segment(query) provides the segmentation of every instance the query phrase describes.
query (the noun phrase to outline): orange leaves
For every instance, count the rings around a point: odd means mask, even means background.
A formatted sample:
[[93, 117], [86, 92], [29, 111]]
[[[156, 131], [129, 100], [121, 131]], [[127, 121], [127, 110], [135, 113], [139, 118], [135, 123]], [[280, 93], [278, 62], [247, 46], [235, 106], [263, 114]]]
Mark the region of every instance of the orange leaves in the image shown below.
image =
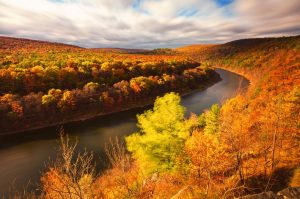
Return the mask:
[[19, 104], [21, 103], [16, 102], [12, 102], [11, 106], [13, 113], [14, 113], [19, 117], [23, 116], [23, 107]]
[[202, 187], [207, 193], [216, 188], [213, 186], [219, 186], [225, 182], [223, 181], [227, 178], [224, 174], [232, 169], [233, 162], [231, 157], [233, 156], [226, 151], [223, 144], [218, 141], [218, 138], [213, 135], [209, 134], [204, 134], [200, 131], [194, 131], [191, 137], [187, 141], [185, 147], [185, 152], [190, 160], [191, 161], [190, 170], [190, 174], [192, 178], [196, 182], [198, 186]]
[[97, 198], [94, 192], [95, 186], [94, 182], [95, 180], [95, 169], [93, 163], [93, 154], [87, 152], [81, 153], [76, 156], [75, 153], [76, 144], [71, 145], [68, 137], [65, 138], [61, 133], [61, 150], [57, 160], [53, 164], [53, 166], [48, 166], [48, 171], [44, 173], [42, 177], [41, 176], [42, 189], [45, 198], [49, 199], [56, 198], [69, 198], [76, 199], [87, 198], [92, 199]]
[[11, 119], [15, 120], [16, 118], [20, 118], [23, 116], [24, 110], [22, 109], [24, 109], [20, 101], [16, 99], [18, 98], [18, 96], [10, 94], [5, 94], [4, 96], [0, 97], [0, 106], [2, 109], [1, 113], [3, 110], [4, 114], [6, 110], [6, 116], [7, 116]]
[[[46, 194], [47, 192], [46, 198], [55, 198], [60, 197], [60, 190], [63, 192], [67, 193], [68, 190], [67, 187], [66, 183], [70, 183], [71, 180], [66, 176], [63, 175], [53, 168], [52, 168], [41, 177], [41, 182], [43, 185], [43, 190]], [[64, 195], [62, 192], [62, 196]]]
[[96, 198], [93, 192], [94, 187], [93, 182], [93, 177], [87, 174], [80, 178], [78, 182], [74, 182], [72, 178], [69, 176], [65, 174], [58, 172], [60, 171], [54, 168], [50, 168], [49, 171], [44, 174], [41, 179], [41, 182], [43, 186], [43, 191], [45, 194], [45, 198], [47, 199], [60, 198], [65, 198], [80, 199], [83, 197], [91, 198]]
[[140, 190], [142, 183], [139, 179], [139, 175], [138, 170], [135, 166], [130, 166], [132, 167], [128, 170], [124, 171], [121, 168], [117, 167], [113, 168], [108, 171], [103, 175], [99, 177], [95, 184], [97, 184], [97, 188], [96, 188], [95, 192], [97, 195], [101, 195], [105, 198], [135, 198], [138, 194]]
[[131, 82], [130, 85], [134, 92], [137, 93], [141, 92], [141, 89], [139, 85], [135, 82]]

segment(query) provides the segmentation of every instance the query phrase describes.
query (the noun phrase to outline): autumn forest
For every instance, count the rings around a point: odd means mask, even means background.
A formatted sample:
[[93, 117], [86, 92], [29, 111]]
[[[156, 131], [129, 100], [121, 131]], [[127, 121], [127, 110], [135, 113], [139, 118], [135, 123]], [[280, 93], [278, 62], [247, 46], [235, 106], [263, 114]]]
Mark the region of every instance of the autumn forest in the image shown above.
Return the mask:
[[[20, 133], [25, 134], [29, 130], [64, 124], [73, 121], [87, 120], [91, 118], [147, 105], [154, 103], [153, 107], [137, 115], [137, 131], [123, 138], [113, 138], [104, 146], [109, 167], [100, 173], [94, 161], [98, 158], [91, 151], [79, 152], [76, 148], [78, 142], [71, 142], [67, 133], [62, 129], [52, 134], [60, 134], [60, 150], [40, 177], [39, 190], [12, 191], [8, 195], [13, 198], [230, 198], [267, 191], [278, 191], [289, 186], [295, 187], [300, 186], [300, 67], [300, 36], [290, 37], [239, 40], [219, 45], [193, 45], [170, 49], [136, 50], [110, 48], [94, 49], [56, 43], [6, 37], [0, 37], [0, 124], [1, 134]], [[237, 90], [235, 96], [212, 106], [200, 114], [186, 114], [186, 109], [181, 103], [181, 96], [197, 91], [201, 91], [222, 80], [215, 68], [220, 68], [246, 77], [251, 82], [247, 90]]]

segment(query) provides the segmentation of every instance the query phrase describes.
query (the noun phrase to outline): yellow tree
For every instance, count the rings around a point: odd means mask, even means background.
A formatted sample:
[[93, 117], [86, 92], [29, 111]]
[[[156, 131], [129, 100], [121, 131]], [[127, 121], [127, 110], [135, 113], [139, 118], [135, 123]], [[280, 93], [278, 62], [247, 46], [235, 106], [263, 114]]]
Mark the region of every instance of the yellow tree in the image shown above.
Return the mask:
[[206, 195], [211, 194], [217, 194], [210, 191], [223, 190], [226, 179], [224, 174], [229, 170], [232, 163], [230, 156], [226, 151], [223, 145], [219, 141], [217, 136], [210, 134], [206, 134], [201, 131], [194, 131], [191, 137], [186, 141], [185, 146], [185, 153], [188, 157], [191, 162], [190, 169], [190, 174], [192, 178], [196, 181], [197, 185], [201, 187], [205, 192]]

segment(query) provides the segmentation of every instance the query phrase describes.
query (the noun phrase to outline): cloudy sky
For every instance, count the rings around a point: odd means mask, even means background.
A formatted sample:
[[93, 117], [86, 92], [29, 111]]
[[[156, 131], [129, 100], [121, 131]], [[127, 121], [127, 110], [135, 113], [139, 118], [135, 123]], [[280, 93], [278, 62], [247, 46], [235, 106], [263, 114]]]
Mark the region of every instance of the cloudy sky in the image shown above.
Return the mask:
[[86, 47], [115, 47], [138, 48], [174, 47], [188, 44], [199, 43], [220, 43], [242, 38], [276, 36], [284, 36], [300, 34], [300, 0], [0, 0], [0, 35], [19, 37], [68, 43]]

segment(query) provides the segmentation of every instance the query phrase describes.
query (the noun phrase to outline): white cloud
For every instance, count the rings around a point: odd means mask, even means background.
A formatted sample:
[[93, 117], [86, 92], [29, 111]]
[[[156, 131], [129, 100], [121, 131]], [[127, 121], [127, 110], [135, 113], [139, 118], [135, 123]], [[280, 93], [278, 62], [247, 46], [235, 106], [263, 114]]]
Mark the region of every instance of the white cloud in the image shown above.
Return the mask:
[[300, 33], [300, 0], [295, 0], [284, 1], [280, 0], [253, 0], [249, 1], [241, 0], [235, 0], [232, 4], [221, 7], [212, 0], [187, 0], [183, 1], [167, 0], [141, 0], [139, 5], [135, 7], [136, 0], [33, 0], [0, 0], [0, 34], [4, 35], [63, 42], [89, 47], [122, 47], [141, 48], [172, 47], [180, 45], [195, 43], [207, 43], [224, 42], [236, 39], [250, 37], [287, 35]]

